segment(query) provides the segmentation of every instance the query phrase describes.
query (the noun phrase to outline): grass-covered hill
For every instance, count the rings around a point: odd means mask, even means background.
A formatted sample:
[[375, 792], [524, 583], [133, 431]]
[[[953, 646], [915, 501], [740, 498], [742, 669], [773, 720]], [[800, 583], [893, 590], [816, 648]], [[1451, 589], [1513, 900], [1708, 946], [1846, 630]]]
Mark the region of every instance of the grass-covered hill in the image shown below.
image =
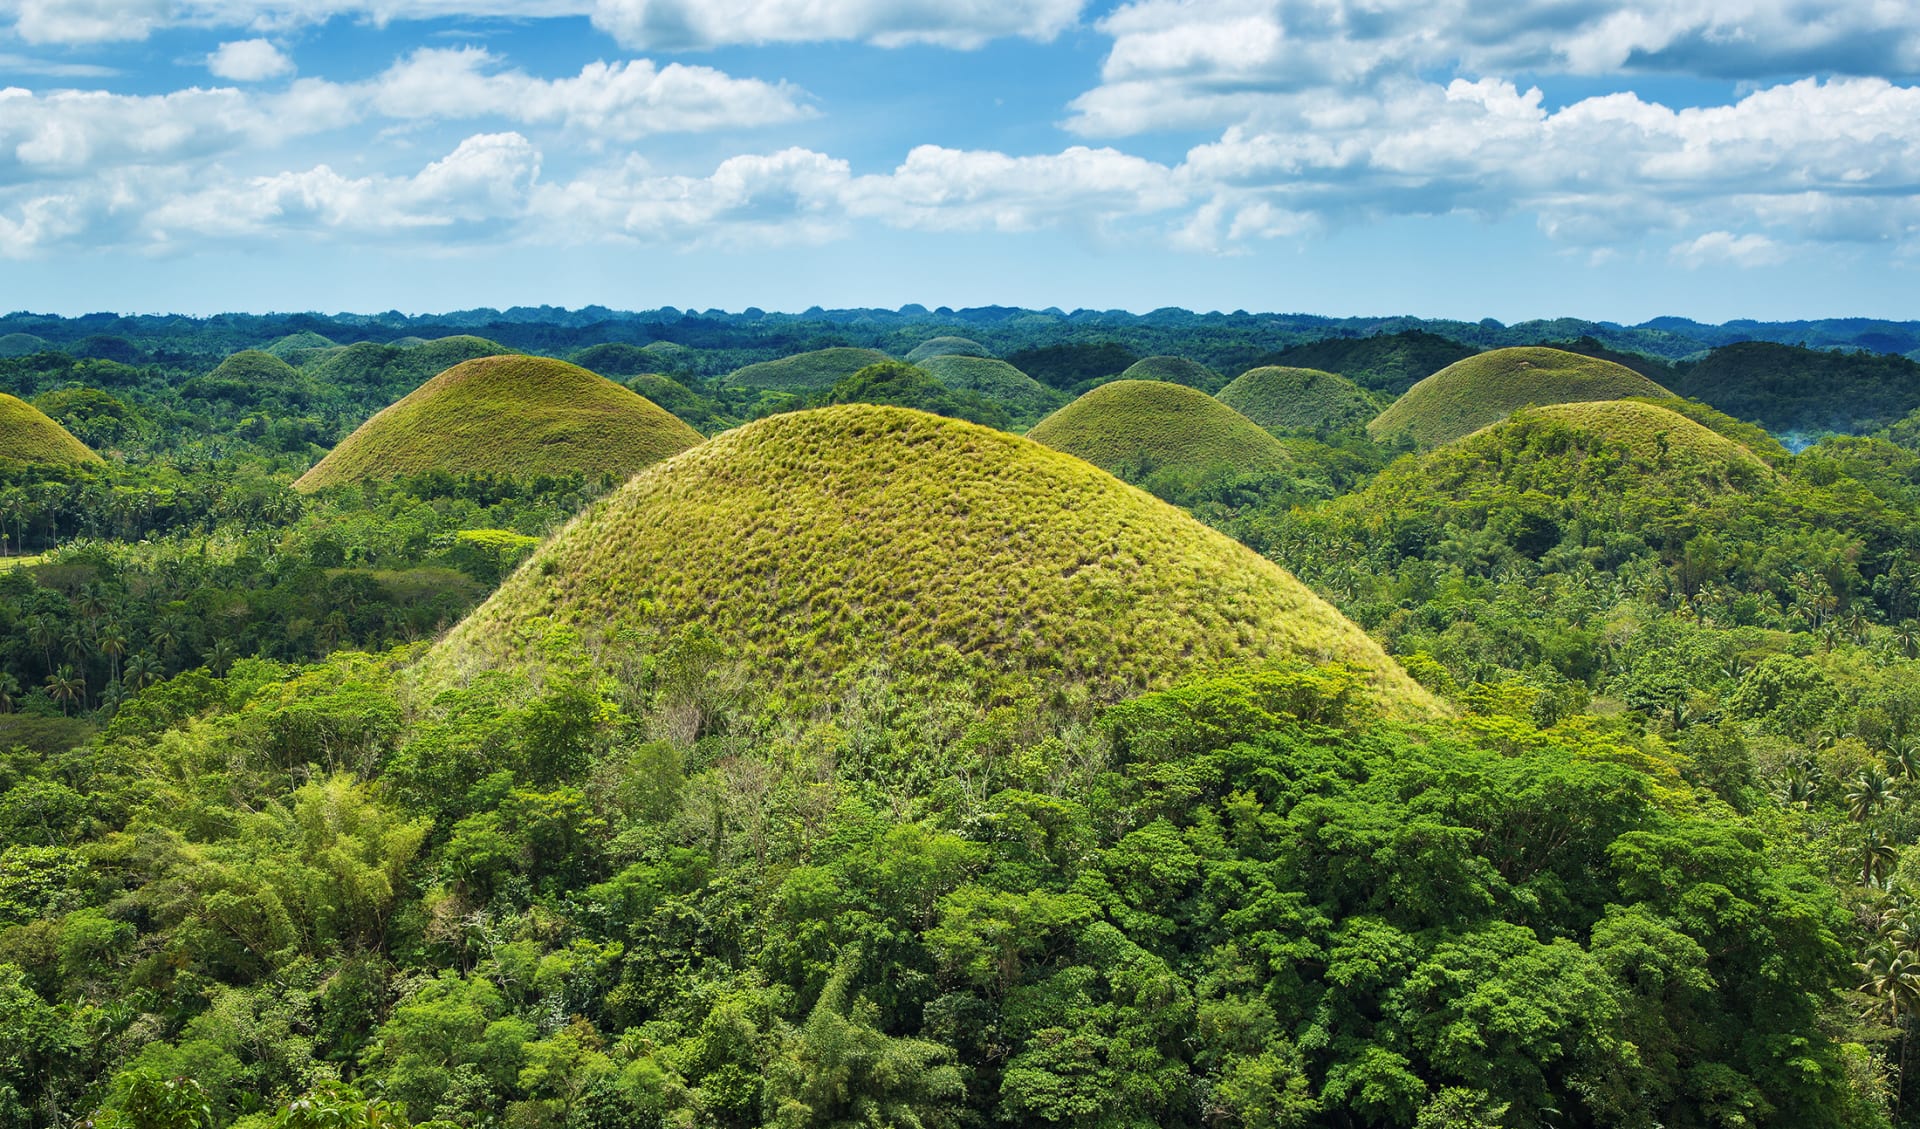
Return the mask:
[[[1708, 484], [1747, 484], [1771, 477], [1765, 462], [1744, 445], [1660, 403], [1641, 399], [1561, 403], [1530, 408], [1495, 426], [1546, 432], [1563, 425], [1574, 439], [1569, 449], [1588, 454], [1603, 446], [1623, 451], [1650, 483], [1671, 483], [1675, 473], [1691, 475]], [[1471, 444], [1472, 436], [1460, 442]]]
[[699, 433], [652, 402], [580, 367], [550, 358], [504, 356], [468, 361], [448, 369], [363, 424], [294, 484], [296, 489], [309, 492], [343, 483], [385, 479], [437, 470], [459, 473], [489, 473], [518, 478], [576, 473], [625, 475], [701, 442]]
[[1211, 393], [1218, 391], [1226, 381], [1221, 375], [1205, 365], [1183, 357], [1167, 355], [1156, 355], [1143, 358], [1131, 365], [1120, 374], [1119, 380], [1157, 381], [1183, 385]]
[[1378, 406], [1365, 390], [1346, 378], [1320, 370], [1265, 365], [1243, 373], [1219, 392], [1216, 398], [1268, 430], [1311, 431], [1338, 430], [1367, 422], [1378, 412]]
[[182, 395], [194, 399], [222, 401], [241, 406], [255, 405], [269, 399], [302, 404], [313, 396], [313, 384], [296, 368], [277, 356], [263, 350], [243, 350], [225, 359], [208, 374], [185, 382], [181, 387]]
[[393, 396], [469, 359], [515, 353], [499, 343], [472, 335], [455, 335], [408, 346], [363, 342], [328, 350], [305, 354], [301, 370], [317, 382], [355, 389], [379, 389]]
[[338, 348], [337, 343], [324, 335], [311, 331], [303, 331], [283, 336], [262, 347], [262, 351], [289, 362], [296, 364], [316, 350]]
[[1085, 464], [1013, 435], [904, 409], [851, 405], [780, 415], [731, 431], [637, 476], [564, 529], [437, 647], [423, 667], [428, 684], [446, 684], [487, 668], [529, 662], [537, 644], [528, 629], [551, 620], [602, 644], [627, 630], [663, 643], [692, 628], [710, 632], [766, 687], [803, 703], [833, 699], [866, 680], [976, 701], [1071, 711], [1214, 667], [1272, 659], [1344, 660], [1369, 667], [1376, 694], [1395, 713], [1425, 715], [1434, 704], [1369, 638], [1281, 569], [1195, 520]]
[[673, 378], [659, 373], [643, 372], [624, 381], [626, 387], [670, 412], [697, 429], [707, 430], [723, 424], [718, 405], [711, 398], [701, 395]]
[[9, 394], [0, 393], [0, 467], [15, 465], [42, 467], [79, 467], [103, 463], [102, 458], [38, 408]]
[[1201, 472], [1221, 467], [1244, 473], [1284, 470], [1293, 462], [1281, 442], [1251, 420], [1199, 390], [1182, 385], [1154, 381], [1122, 380], [1098, 386], [1036, 424], [1028, 434], [1035, 441], [1085, 460], [1112, 473], [1135, 479], [1158, 471]]
[[52, 345], [44, 339], [32, 334], [20, 333], [0, 334], [0, 357], [11, 357], [26, 356], [48, 351], [52, 349]]
[[917, 346], [908, 353], [906, 359], [909, 363], [918, 364], [933, 358], [947, 356], [960, 356], [989, 358], [993, 355], [986, 347], [969, 338], [948, 335], [931, 338]]
[[1370, 390], [1396, 394], [1406, 391], [1420, 380], [1480, 351], [1473, 347], [1421, 329], [1353, 338], [1332, 338], [1289, 348], [1265, 359], [1267, 365], [1311, 368], [1340, 374]]
[[722, 382], [727, 388], [787, 392], [817, 391], [830, 388], [841, 380], [870, 365], [890, 361], [889, 355], [873, 349], [834, 347], [799, 354], [771, 361], [745, 366], [727, 375]]
[[1029, 426], [1064, 403], [1066, 396], [1040, 383], [1006, 362], [991, 358], [957, 354], [940, 354], [915, 363], [948, 388], [976, 393], [1004, 406], [1018, 426]]
[[1011, 430], [1012, 420], [1005, 407], [975, 392], [953, 389], [943, 384], [922, 368], [902, 362], [890, 360], [867, 366], [838, 382], [818, 399], [818, 405], [872, 404], [908, 408], [967, 421], [1003, 430]]
[[1453, 364], [1416, 384], [1368, 425], [1368, 432], [1383, 441], [1407, 434], [1421, 447], [1436, 447], [1496, 422], [1522, 406], [1671, 395], [1666, 389], [1634, 371], [1608, 361], [1544, 347], [1514, 347], [1478, 354]]
[[1753, 340], [1719, 347], [1697, 362], [1677, 366], [1670, 387], [1682, 395], [1701, 400], [1742, 419], [1754, 420], [1777, 434], [1838, 432], [1865, 433], [1887, 426], [1920, 407], [1920, 363], [1903, 356], [1858, 352], [1835, 352]]
[[566, 358], [573, 363], [610, 378], [624, 378], [655, 371], [660, 367], [659, 353], [648, 351], [645, 347], [623, 342], [598, 344], [576, 352]]

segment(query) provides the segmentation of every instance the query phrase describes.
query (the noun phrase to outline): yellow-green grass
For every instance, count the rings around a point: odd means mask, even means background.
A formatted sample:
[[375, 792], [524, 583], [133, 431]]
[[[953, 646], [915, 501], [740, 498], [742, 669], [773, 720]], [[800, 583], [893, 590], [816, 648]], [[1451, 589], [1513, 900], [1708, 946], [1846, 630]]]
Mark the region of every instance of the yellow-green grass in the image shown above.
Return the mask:
[[1673, 394], [1650, 379], [1617, 363], [1547, 347], [1519, 347], [1494, 350], [1463, 359], [1420, 381], [1367, 425], [1370, 434], [1385, 441], [1406, 433], [1422, 448], [1435, 447], [1495, 423], [1522, 406], [1621, 399], [1631, 397], [1669, 398]]
[[46, 340], [35, 335], [23, 333], [0, 334], [0, 357], [12, 357], [30, 355], [52, 350], [52, 345]]
[[438, 470], [460, 473], [489, 472], [517, 477], [580, 473], [626, 475], [701, 442], [699, 433], [652, 402], [583, 368], [556, 359], [511, 355], [467, 361], [448, 369], [366, 422], [295, 483], [296, 490], [311, 491], [342, 483], [387, 479]]
[[948, 335], [931, 338], [917, 346], [906, 355], [908, 363], [917, 364], [936, 357], [949, 356], [961, 356], [990, 358], [994, 355], [981, 344], [968, 338]]
[[536, 667], [543, 635], [555, 625], [576, 631], [590, 650], [617, 660], [621, 646], [651, 647], [689, 628], [704, 628], [732, 651], [751, 680], [792, 704], [826, 705], [867, 679], [919, 695], [1045, 710], [1088, 709], [1201, 672], [1270, 661], [1341, 661], [1365, 667], [1378, 700], [1393, 714], [1424, 717], [1439, 708], [1368, 636], [1279, 567], [1180, 511], [1077, 460], [1008, 433], [907, 409], [858, 404], [782, 414], [735, 429], [643, 472], [587, 510], [541, 549], [427, 656], [420, 675], [428, 690], [457, 684], [488, 669]]
[[1770, 464], [1791, 457], [1789, 450], [1761, 426], [1735, 417], [1696, 400], [1681, 398], [1632, 397], [1633, 402], [1647, 403], [1675, 412], [1744, 447]]
[[726, 386], [736, 388], [788, 392], [826, 389], [869, 365], [891, 360], [890, 356], [876, 350], [846, 347], [835, 347], [795, 355], [771, 361], [745, 366], [728, 375], [723, 381]]
[[7, 571], [18, 568], [37, 566], [46, 560], [46, 553], [27, 556], [0, 556], [0, 572]]
[[1364, 389], [1344, 377], [1320, 370], [1279, 366], [1265, 366], [1246, 371], [1216, 394], [1216, 398], [1265, 428], [1276, 431], [1336, 430], [1364, 423], [1378, 413], [1378, 405]]
[[303, 331], [281, 337], [263, 347], [263, 351], [291, 363], [297, 363], [299, 358], [309, 355], [312, 351], [335, 348], [336, 342], [316, 332]]
[[1285, 448], [1272, 434], [1231, 408], [1196, 388], [1156, 381], [1120, 380], [1096, 387], [1035, 425], [1027, 435], [1039, 443], [1083, 459], [1112, 473], [1138, 476], [1155, 471], [1202, 472], [1220, 468], [1246, 473], [1285, 470], [1293, 464]]
[[229, 356], [206, 377], [210, 381], [234, 381], [256, 388], [288, 387], [303, 384], [303, 379], [299, 371], [280, 357], [263, 350], [245, 350]]
[[1458, 441], [1468, 445], [1482, 432], [1525, 429], [1537, 432], [1561, 425], [1575, 433], [1573, 448], [1588, 453], [1602, 445], [1625, 450], [1633, 461], [1655, 474], [1682, 466], [1709, 469], [1708, 479], [1723, 482], [1729, 469], [1738, 468], [1737, 477], [1755, 476], [1772, 480], [1772, 470], [1751, 449], [1659, 403], [1638, 399], [1613, 401], [1583, 401], [1523, 408], [1506, 420]]
[[38, 408], [9, 394], [0, 393], [0, 465], [15, 465], [74, 468], [98, 465], [104, 462], [102, 458]]
[[1066, 397], [1042, 384], [1005, 361], [962, 354], [940, 354], [915, 363], [942, 384], [953, 390], [975, 392], [1004, 406], [1020, 426], [1027, 426], [1060, 406]]
[[1157, 381], [1185, 385], [1210, 393], [1217, 391], [1226, 382], [1222, 376], [1207, 366], [1183, 357], [1168, 355], [1156, 355], [1143, 358], [1125, 369], [1117, 379], [1128, 380]]

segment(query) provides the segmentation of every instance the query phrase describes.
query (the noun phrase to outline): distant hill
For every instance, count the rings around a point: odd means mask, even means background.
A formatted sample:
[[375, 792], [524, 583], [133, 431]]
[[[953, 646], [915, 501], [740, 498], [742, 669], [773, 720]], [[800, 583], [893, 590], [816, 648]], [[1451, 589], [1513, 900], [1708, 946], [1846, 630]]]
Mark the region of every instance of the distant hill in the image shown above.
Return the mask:
[[325, 336], [309, 330], [283, 336], [263, 347], [262, 351], [290, 363], [298, 364], [300, 360], [316, 350], [336, 348], [338, 343]]
[[1316, 369], [1342, 375], [1365, 388], [1395, 394], [1402, 393], [1427, 376], [1477, 353], [1478, 349], [1424, 330], [1407, 331], [1354, 338], [1331, 338], [1283, 350], [1267, 358], [1262, 365]]
[[1543, 347], [1514, 347], [1475, 355], [1453, 364], [1416, 384], [1370, 423], [1367, 431], [1382, 441], [1407, 433], [1422, 447], [1437, 446], [1492, 424], [1522, 406], [1669, 395], [1668, 390], [1628, 368], [1608, 361]]
[[979, 343], [967, 338], [955, 336], [940, 336], [928, 340], [917, 346], [907, 354], [906, 360], [910, 363], [917, 364], [936, 357], [949, 356], [964, 356], [984, 358], [992, 358], [992, 353]]
[[260, 350], [243, 350], [225, 359], [207, 375], [189, 380], [181, 385], [181, 394], [189, 398], [225, 402], [242, 407], [253, 407], [269, 400], [279, 403], [298, 406], [310, 402], [314, 393], [313, 383], [297, 369], [273, 354]]
[[1119, 378], [1125, 380], [1158, 381], [1188, 386], [1211, 394], [1217, 391], [1226, 383], [1225, 378], [1207, 366], [1187, 358], [1170, 355], [1156, 355], [1141, 359], [1122, 372]]
[[944, 385], [955, 390], [974, 392], [1004, 406], [1010, 414], [1016, 426], [1028, 427], [1064, 403], [1067, 397], [1033, 379], [1005, 361], [960, 354], [940, 354], [916, 363]]
[[924, 369], [904, 362], [888, 360], [867, 366], [836, 383], [819, 401], [825, 405], [862, 404], [885, 405], [908, 408], [1004, 430], [1011, 429], [1011, 417], [1005, 408], [976, 392], [954, 389], [940, 382]]
[[37, 408], [9, 394], [0, 393], [0, 466], [11, 465], [75, 468], [102, 464], [104, 460], [51, 418]]
[[1378, 405], [1359, 385], [1341, 376], [1319, 370], [1272, 366], [1266, 366], [1246, 371], [1216, 394], [1216, 398], [1268, 430], [1305, 431], [1337, 430], [1362, 424], [1378, 413]]
[[1028, 433], [1033, 440], [1085, 460], [1112, 473], [1134, 478], [1159, 470], [1197, 472], [1223, 467], [1244, 473], [1287, 469], [1292, 462], [1282, 443], [1251, 420], [1197, 389], [1163, 382], [1124, 380], [1100, 385], [1044, 419]]
[[1031, 712], [1076, 714], [1195, 672], [1273, 660], [1344, 660], [1370, 668], [1375, 694], [1390, 712], [1421, 717], [1438, 708], [1365, 634], [1278, 567], [1183, 513], [1080, 462], [1016, 436], [904, 409], [851, 405], [779, 415], [739, 428], [638, 476], [561, 532], [435, 649], [420, 672], [428, 686], [447, 685], [490, 667], [537, 665], [540, 644], [526, 630], [546, 621], [580, 632], [591, 647], [610, 647], [622, 633], [644, 651], [696, 629], [709, 633], [747, 676], [797, 705], [833, 701], [860, 684]]
[[1864, 433], [1888, 426], [1920, 406], [1920, 363], [1902, 356], [1824, 351], [1764, 342], [1746, 342], [1719, 347], [1698, 362], [1676, 365], [1671, 387], [1680, 394], [1703, 401], [1736, 417], [1756, 421], [1777, 434], [1826, 432]]
[[10, 357], [25, 356], [48, 351], [53, 348], [49, 342], [35, 335], [23, 333], [10, 333], [0, 336], [0, 357]]
[[573, 363], [610, 378], [623, 378], [656, 371], [660, 368], [660, 352], [628, 343], [604, 343], [577, 352], [566, 358]]
[[470, 335], [455, 335], [412, 346], [398, 346], [365, 342], [305, 355], [302, 370], [320, 381], [396, 395], [461, 362], [482, 357], [511, 354], [515, 352], [495, 342]]
[[1003, 359], [1040, 382], [1058, 390], [1069, 390], [1093, 381], [1116, 377], [1141, 358], [1138, 354], [1117, 342], [1052, 344], [1022, 349], [1006, 354]]
[[699, 433], [657, 405], [578, 366], [554, 359], [511, 355], [471, 360], [448, 369], [366, 422], [295, 483], [296, 489], [308, 492], [343, 483], [386, 479], [438, 470], [460, 473], [490, 472], [515, 477], [577, 473], [625, 475], [700, 443]]
[[671, 377], [662, 374], [649, 372], [635, 375], [623, 382], [627, 388], [668, 411], [697, 429], [706, 430], [722, 422], [717, 404], [711, 399], [698, 393]]
[[727, 375], [720, 383], [727, 388], [791, 392], [824, 390], [869, 365], [892, 360], [886, 353], [871, 349], [837, 347], [803, 353], [771, 361], [745, 366]]

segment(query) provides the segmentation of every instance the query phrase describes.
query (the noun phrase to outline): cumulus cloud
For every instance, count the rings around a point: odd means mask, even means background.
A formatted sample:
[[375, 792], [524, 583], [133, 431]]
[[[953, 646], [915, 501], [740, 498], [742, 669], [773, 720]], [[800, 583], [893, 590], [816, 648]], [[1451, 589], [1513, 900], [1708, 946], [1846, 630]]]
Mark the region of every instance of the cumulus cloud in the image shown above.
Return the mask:
[[207, 57], [207, 67], [214, 76], [238, 82], [257, 82], [292, 74], [295, 68], [292, 61], [271, 42], [263, 38], [257, 38], [223, 43]]
[[1726, 231], [1713, 231], [1673, 246], [1671, 253], [1673, 259], [1692, 269], [1716, 265], [1730, 265], [1749, 267], [1772, 265], [1782, 261], [1784, 256], [1778, 245], [1765, 236], [1752, 233], [1739, 235]]
[[1306, 90], [1361, 91], [1418, 74], [1446, 71], [1474, 78], [1522, 72], [1591, 75], [1667, 73], [1761, 81], [1801, 74], [1900, 76], [1920, 74], [1920, 27], [1909, 4], [1893, 0], [1623, 0], [1610, 4], [1534, 0], [1132, 0], [1100, 20], [1098, 27], [1114, 39], [1098, 86], [1074, 100], [1070, 128], [1101, 137], [1244, 122]]
[[1168, 167], [1108, 148], [1072, 147], [1058, 154], [1016, 157], [993, 151], [966, 151], [927, 145], [914, 148], [903, 163], [888, 174], [861, 177], [847, 185], [847, 206], [851, 215], [873, 218], [894, 227], [941, 231], [965, 230], [1019, 232], [1064, 224], [1106, 223], [1172, 208], [1184, 202], [1188, 194]]
[[640, 49], [709, 47], [730, 44], [856, 40], [887, 46], [921, 43], [968, 49], [1005, 36], [1049, 41], [1076, 22], [1084, 0], [597, 0], [593, 21], [627, 46]]

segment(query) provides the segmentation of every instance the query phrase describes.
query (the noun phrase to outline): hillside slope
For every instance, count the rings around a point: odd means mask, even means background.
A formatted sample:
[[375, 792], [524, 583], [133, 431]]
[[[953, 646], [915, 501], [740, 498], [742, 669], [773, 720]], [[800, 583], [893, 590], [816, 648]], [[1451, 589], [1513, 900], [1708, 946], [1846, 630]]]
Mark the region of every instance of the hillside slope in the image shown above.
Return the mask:
[[1336, 430], [1364, 423], [1378, 413], [1377, 404], [1363, 389], [1346, 378], [1320, 370], [1271, 366], [1247, 370], [1216, 394], [1216, 398], [1268, 430]]
[[1098, 386], [1035, 425], [1028, 437], [1114, 473], [1135, 476], [1158, 470], [1196, 472], [1222, 467], [1245, 473], [1286, 469], [1293, 461], [1278, 440], [1250, 420], [1196, 388], [1156, 381], [1121, 380]]
[[1432, 448], [1493, 424], [1522, 406], [1672, 395], [1665, 388], [1628, 368], [1608, 361], [1544, 347], [1514, 347], [1479, 354], [1452, 364], [1415, 385], [1368, 425], [1369, 433], [1383, 441], [1407, 433], [1420, 447]]
[[54, 420], [32, 405], [9, 394], [0, 393], [0, 466], [11, 464], [47, 467], [78, 467], [102, 464], [104, 460]]

